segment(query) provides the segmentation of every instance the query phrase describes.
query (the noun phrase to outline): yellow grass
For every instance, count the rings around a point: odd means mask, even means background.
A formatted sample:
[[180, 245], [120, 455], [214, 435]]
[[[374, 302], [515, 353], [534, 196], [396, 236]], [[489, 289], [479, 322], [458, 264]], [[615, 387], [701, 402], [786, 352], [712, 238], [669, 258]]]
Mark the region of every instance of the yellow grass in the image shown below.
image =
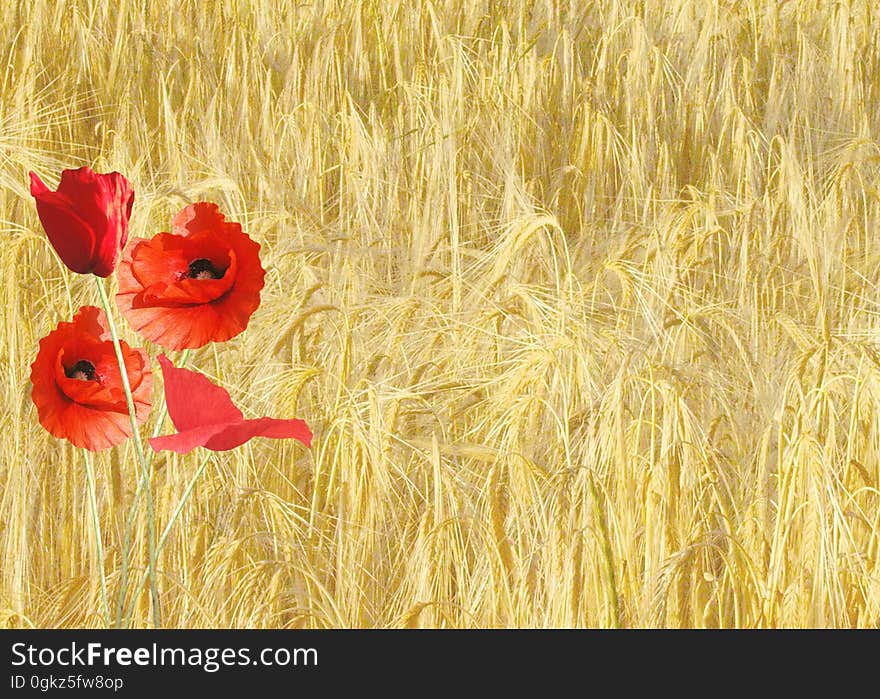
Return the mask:
[[[54, 184], [63, 166], [122, 171], [135, 185], [134, 236], [167, 230], [173, 212], [192, 200], [213, 199], [261, 244], [268, 279], [261, 306], [239, 338], [195, 352], [190, 364], [224, 384], [249, 416], [303, 417], [315, 430], [314, 447], [262, 439], [214, 456], [162, 554], [159, 580], [165, 626], [179, 627], [875, 627], [880, 619], [880, 355], [876, 331], [880, 309], [880, 16], [871, 0], [602, 0], [225, 1], [13, 0], [0, 9], [2, 85], [0, 89], [0, 401], [0, 624], [47, 628], [102, 624], [98, 568], [81, 456], [40, 428], [30, 397], [29, 370], [39, 339], [82, 304], [98, 302], [93, 280], [68, 273], [51, 250], [27, 190], [28, 168]], [[108, 584], [116, 599], [125, 513], [138, 479], [131, 444], [94, 459]], [[153, 483], [160, 532], [200, 460], [196, 454], [157, 458]], [[150, 625], [149, 594], [139, 597], [132, 625]], [[143, 517], [133, 564], [139, 576], [147, 560]], [[126, 340], [143, 344], [123, 322]]]

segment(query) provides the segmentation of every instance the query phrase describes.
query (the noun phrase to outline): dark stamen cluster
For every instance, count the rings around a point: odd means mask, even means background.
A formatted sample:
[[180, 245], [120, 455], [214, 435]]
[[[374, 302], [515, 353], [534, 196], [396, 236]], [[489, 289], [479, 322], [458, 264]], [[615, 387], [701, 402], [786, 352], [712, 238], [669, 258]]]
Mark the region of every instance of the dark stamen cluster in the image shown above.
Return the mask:
[[97, 380], [97, 376], [95, 366], [90, 362], [86, 360], [79, 360], [71, 367], [65, 369], [65, 375], [69, 378], [80, 380], [94, 381]]
[[195, 279], [219, 279], [223, 277], [225, 270], [218, 270], [208, 258], [199, 258], [191, 262], [188, 267], [187, 277]]

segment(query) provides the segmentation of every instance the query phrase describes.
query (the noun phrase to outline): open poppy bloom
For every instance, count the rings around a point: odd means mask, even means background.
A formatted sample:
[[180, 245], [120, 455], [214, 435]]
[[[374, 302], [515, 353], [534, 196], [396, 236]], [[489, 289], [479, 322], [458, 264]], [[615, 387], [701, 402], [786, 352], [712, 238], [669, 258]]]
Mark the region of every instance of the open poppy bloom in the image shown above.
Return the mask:
[[[40, 423], [54, 436], [68, 440], [76, 446], [94, 451], [114, 446], [133, 436], [121, 374], [104, 312], [95, 306], [84, 306], [74, 317], [72, 322], [64, 322], [40, 341], [37, 357], [31, 366], [32, 398], [37, 410]], [[152, 376], [147, 355], [143, 350], [130, 348], [125, 342], [120, 342], [130, 387], [132, 391], [138, 423], [144, 423], [150, 411]]]
[[173, 218], [172, 233], [161, 232], [149, 240], [136, 237], [126, 251], [119, 270], [118, 306], [133, 328], [153, 342], [172, 350], [201, 347], [210, 342], [222, 342], [239, 334], [247, 327], [250, 317], [259, 305], [265, 274], [259, 259], [260, 246], [242, 231], [240, 224], [226, 220], [214, 203], [200, 202], [186, 207]]
[[267, 417], [252, 419], [244, 419], [242, 412], [235, 406], [226, 390], [214, 384], [202, 374], [173, 366], [170, 360], [163, 354], [158, 357], [163, 373], [165, 396], [169, 415], [178, 433], [150, 439], [150, 445], [155, 451], [170, 450], [184, 455], [200, 445], [216, 452], [229, 450], [259, 436], [279, 439], [294, 438], [310, 448], [312, 434], [306, 423], [298, 419], [278, 419]]
[[128, 181], [119, 173], [99, 174], [86, 167], [63, 170], [57, 191], [50, 190], [34, 172], [30, 172], [30, 191], [36, 201], [37, 213], [51, 243], [65, 265], [74, 272], [82, 274], [92, 273], [100, 277], [107, 277], [114, 271], [121, 251], [128, 239], [128, 224], [134, 200], [134, 193]]

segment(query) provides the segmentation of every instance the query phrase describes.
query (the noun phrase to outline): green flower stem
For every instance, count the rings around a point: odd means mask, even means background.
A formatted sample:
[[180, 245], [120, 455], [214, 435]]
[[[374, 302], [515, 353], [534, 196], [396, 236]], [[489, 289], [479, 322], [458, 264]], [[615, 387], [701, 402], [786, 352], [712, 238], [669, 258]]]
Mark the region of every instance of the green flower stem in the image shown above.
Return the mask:
[[[108, 297], [102, 280], [96, 276], [96, 281], [100, 297], [106, 316], [119, 367], [131, 424], [135, 446], [141, 471], [141, 480], [140, 487], [146, 492], [149, 558], [148, 575], [150, 583], [153, 623], [156, 628], [161, 627], [161, 614], [156, 576], [156, 548], [155, 543], [154, 508], [149, 467], [142, 444], [138, 427], [134, 403], [119, 339]], [[125, 559], [129, 553], [126, 548]]]
[[126, 520], [123, 542], [123, 554], [120, 584], [117, 602], [117, 608], [115, 622], [115, 627], [120, 628], [124, 609], [128, 583], [130, 550], [131, 537], [139, 503], [142, 491], [140, 479]]
[[97, 559], [100, 581], [101, 596], [105, 627], [109, 625], [110, 617], [107, 593], [107, 586], [104, 565], [104, 555], [101, 530], [96, 495], [95, 479], [91, 459], [88, 450], [82, 449], [83, 458], [87, 479], [89, 499], [95, 538]]
[[[178, 503], [157, 544], [157, 553], [162, 550], [173, 527], [177, 521], [197, 482], [204, 471], [210, 459], [210, 453], [205, 456], [193, 477], [186, 487]], [[137, 586], [125, 618], [125, 625], [128, 625], [133, 614], [135, 602], [142, 591], [148, 579], [148, 570], [142, 576]]]
[[[125, 553], [122, 563], [120, 591], [118, 596], [115, 626], [120, 627], [125, 609], [125, 600], [127, 591], [129, 571], [129, 557], [128, 553], [137, 509], [143, 490], [143, 482], [139, 481], [126, 522], [123, 549]], [[167, 404], [163, 395], [157, 421], [152, 436], [154, 438], [159, 436], [162, 430], [167, 413]], [[185, 366], [189, 357], [190, 349], [185, 349], [181, 355], [179, 362], [180, 367]], [[146, 457], [148, 470], [152, 463], [153, 452], [147, 452]], [[157, 559], [159, 552], [158, 547], [156, 553]], [[141, 584], [138, 593], [143, 588]]]

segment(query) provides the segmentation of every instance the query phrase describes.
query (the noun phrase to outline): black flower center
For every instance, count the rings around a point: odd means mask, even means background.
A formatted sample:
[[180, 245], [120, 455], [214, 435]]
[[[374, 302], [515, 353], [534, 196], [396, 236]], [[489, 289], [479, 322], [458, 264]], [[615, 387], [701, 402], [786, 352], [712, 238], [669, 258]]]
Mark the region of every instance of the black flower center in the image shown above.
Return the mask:
[[195, 279], [219, 279], [223, 277], [225, 270], [218, 270], [208, 258], [199, 258], [192, 261], [188, 267], [187, 277]]
[[69, 378], [78, 380], [93, 381], [97, 380], [97, 376], [95, 366], [90, 362], [86, 360], [79, 360], [71, 367], [65, 369], [65, 375]]

